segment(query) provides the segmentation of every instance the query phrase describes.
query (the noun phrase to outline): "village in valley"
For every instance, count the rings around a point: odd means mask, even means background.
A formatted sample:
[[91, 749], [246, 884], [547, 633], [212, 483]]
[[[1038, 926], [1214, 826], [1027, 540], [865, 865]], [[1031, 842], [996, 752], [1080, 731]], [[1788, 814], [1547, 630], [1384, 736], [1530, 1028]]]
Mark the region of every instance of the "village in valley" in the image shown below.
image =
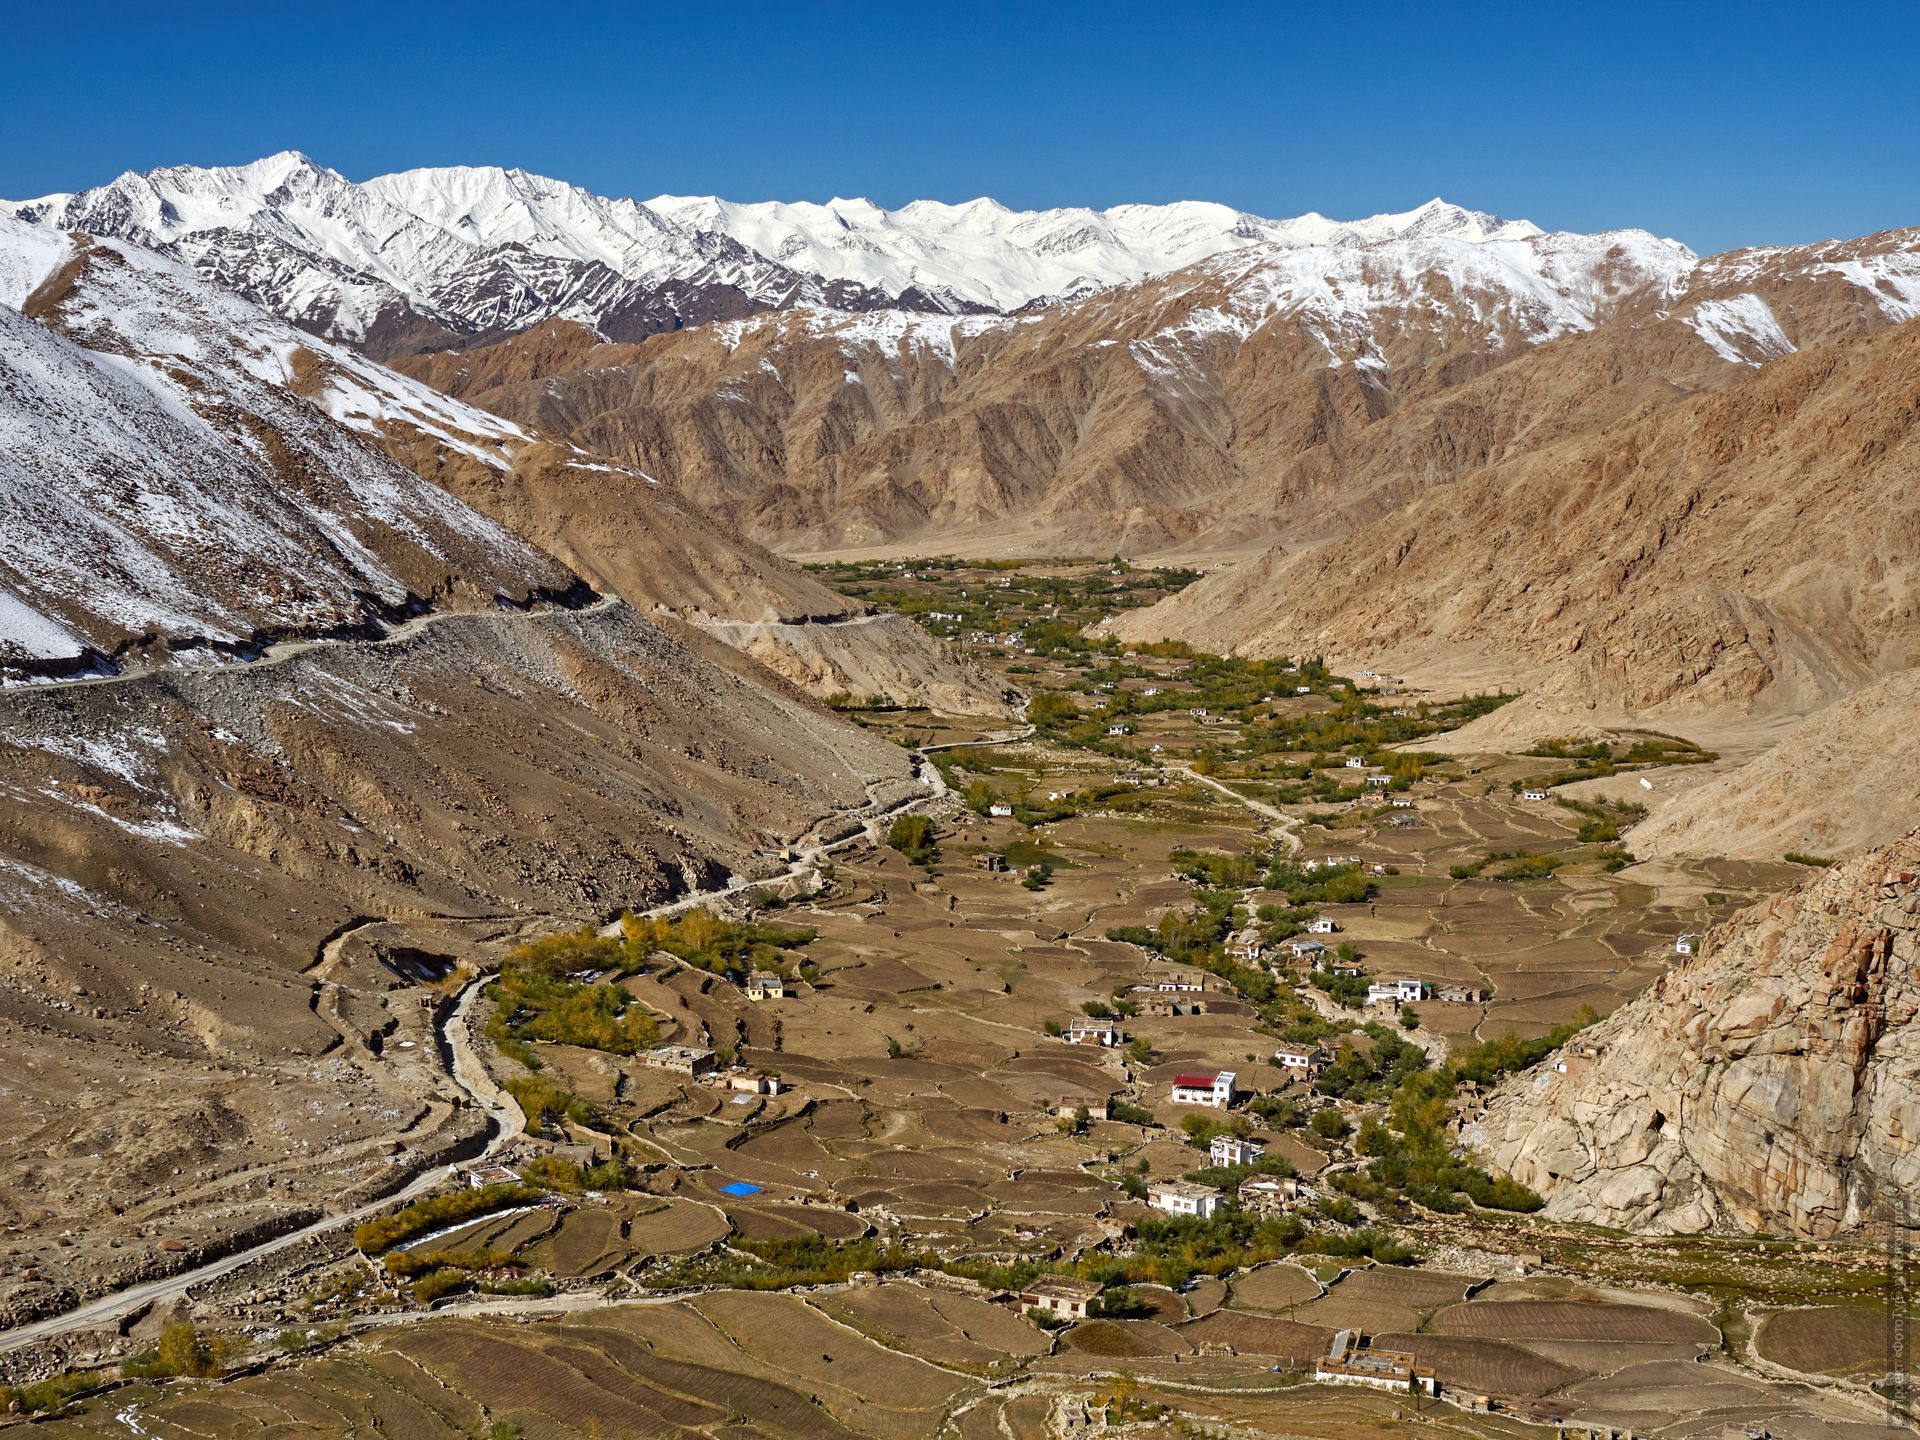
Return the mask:
[[[1817, 1315], [1845, 1324], [1879, 1279], [1878, 1258], [1850, 1247], [1613, 1237], [1542, 1220], [1538, 1195], [1477, 1165], [1465, 1141], [1486, 1091], [1526, 1066], [1586, 1064], [1581, 1029], [1648, 985], [1735, 907], [1781, 882], [1786, 864], [1639, 864], [1620, 839], [1636, 808], [1615, 779], [1713, 758], [1683, 738], [1640, 731], [1501, 754], [1448, 738], [1508, 697], [1423, 695], [1386, 674], [1336, 675], [1315, 657], [1250, 661], [1102, 640], [1099, 621], [1193, 578], [1111, 562], [870, 561], [817, 567], [847, 595], [911, 615], [1027, 693], [1025, 720], [983, 723], [850, 695], [838, 707], [916, 753], [931, 800], [768, 849], [764, 872], [708, 900], [499, 939], [419, 987], [445, 998], [484, 985], [463, 1035], [518, 1125], [430, 1192], [216, 1278], [129, 1326], [152, 1381], [112, 1401], [140, 1407], [142, 1436], [195, 1436], [190, 1391], [160, 1387], [164, 1346], [190, 1345], [209, 1373], [263, 1346], [285, 1358], [228, 1385], [254, 1406], [291, 1413], [347, 1385], [353, 1415], [398, 1415], [424, 1440], [473, 1434], [571, 1437], [617, 1393], [628, 1433], [845, 1433], [994, 1435], [1087, 1423], [1348, 1435], [1427, 1411], [1466, 1434], [1650, 1434], [1788, 1412], [1840, 1428], [1857, 1420], [1852, 1372], [1821, 1356]], [[450, 1044], [428, 1007], [367, 1040], [372, 1064]], [[516, 1377], [486, 1413], [445, 1413], [423, 1397], [473, 1389], [480, 1375]], [[82, 1406], [56, 1427], [116, 1434], [107, 1412]], [[589, 1345], [619, 1371], [619, 1386], [581, 1359]]]

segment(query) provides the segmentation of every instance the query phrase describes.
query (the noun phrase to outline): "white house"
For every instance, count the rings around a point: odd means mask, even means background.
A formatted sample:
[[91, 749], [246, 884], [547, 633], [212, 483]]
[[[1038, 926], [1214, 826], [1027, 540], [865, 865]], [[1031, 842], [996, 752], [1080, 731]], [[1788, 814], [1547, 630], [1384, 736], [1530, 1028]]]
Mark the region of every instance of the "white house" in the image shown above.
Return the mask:
[[1551, 797], [1546, 789], [1536, 788], [1526, 788], [1521, 791], [1521, 800], [1526, 801], [1546, 801]]
[[1311, 1078], [1330, 1061], [1329, 1054], [1324, 1048], [1316, 1045], [1281, 1044], [1273, 1053], [1273, 1063], [1285, 1071]]
[[1158, 991], [1168, 993], [1201, 993], [1205, 988], [1203, 981], [1196, 974], [1175, 972], [1151, 977], [1152, 988]]
[[1341, 1330], [1335, 1335], [1327, 1355], [1316, 1363], [1315, 1379], [1323, 1383], [1360, 1385], [1398, 1391], [1410, 1391], [1416, 1388], [1430, 1395], [1438, 1393], [1438, 1380], [1432, 1371], [1420, 1367], [1414, 1353], [1371, 1349], [1362, 1342], [1364, 1337], [1351, 1330]]
[[1236, 1072], [1231, 1071], [1185, 1073], [1175, 1076], [1171, 1096], [1172, 1103], [1204, 1106], [1223, 1109], [1229, 1108], [1234, 1101]]
[[1118, 1024], [1112, 1019], [1081, 1016], [1070, 1020], [1063, 1029], [1063, 1037], [1071, 1044], [1088, 1044], [1106, 1047], [1117, 1046], [1125, 1038]]
[[1366, 762], [1363, 757], [1355, 756], [1350, 756], [1345, 759], [1344, 764], [1346, 768], [1355, 769], [1366, 769]]
[[1127, 727], [1123, 724], [1108, 725], [1106, 733], [1109, 737], [1124, 737], [1129, 733]]
[[1340, 927], [1333, 918], [1323, 916], [1312, 919], [1306, 927], [1308, 932], [1312, 934], [1329, 934], [1336, 933]]
[[988, 809], [989, 816], [999, 818], [1011, 818], [1014, 813], [1013, 808], [1010, 804], [1002, 803], [991, 803]]
[[1383, 774], [1371, 774], [1365, 777], [1365, 783], [1370, 786], [1378, 788], [1385, 788], [1391, 785], [1393, 777]]
[[1427, 987], [1425, 982], [1417, 979], [1399, 979], [1390, 981], [1372, 983], [1369, 987], [1367, 1003], [1372, 1004], [1381, 1002], [1400, 1004], [1416, 1002], [1426, 998]]
[[1218, 1135], [1213, 1138], [1209, 1146], [1209, 1160], [1213, 1166], [1234, 1167], [1252, 1164], [1263, 1153], [1264, 1147], [1258, 1142], [1232, 1135]]
[[1263, 955], [1265, 948], [1259, 929], [1249, 926], [1235, 934], [1228, 940], [1227, 951], [1231, 957], [1245, 964], [1258, 964]]
[[1148, 1200], [1150, 1205], [1172, 1215], [1209, 1219], [1216, 1213], [1222, 1201], [1222, 1192], [1212, 1187], [1182, 1180], [1155, 1181], [1148, 1186]]
[[1305, 959], [1317, 961], [1319, 957], [1325, 954], [1327, 947], [1317, 940], [1305, 939], [1294, 939], [1288, 943], [1287, 949], [1294, 959]]
[[1673, 948], [1675, 955], [1689, 956], [1695, 953], [1698, 938], [1696, 934], [1684, 933], [1675, 938]]
[[1049, 1277], [1040, 1278], [1017, 1296], [1023, 1313], [1047, 1312], [1064, 1319], [1086, 1319], [1092, 1305], [1101, 1293], [1102, 1287], [1098, 1282], [1067, 1277]]
[[750, 974], [744, 988], [746, 997], [750, 1000], [784, 999], [786, 994], [784, 978], [777, 972], [756, 970]]

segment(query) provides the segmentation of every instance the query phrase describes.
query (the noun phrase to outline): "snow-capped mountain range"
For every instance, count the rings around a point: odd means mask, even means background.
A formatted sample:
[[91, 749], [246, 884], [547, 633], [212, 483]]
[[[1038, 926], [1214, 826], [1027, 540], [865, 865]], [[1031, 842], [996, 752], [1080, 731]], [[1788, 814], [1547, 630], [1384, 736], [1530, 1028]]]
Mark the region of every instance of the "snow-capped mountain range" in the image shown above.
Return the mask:
[[1344, 251], [1401, 241], [1516, 242], [1538, 236], [1539, 229], [1434, 200], [1412, 211], [1341, 223], [1316, 214], [1275, 221], [1205, 202], [1019, 212], [983, 198], [957, 206], [921, 200], [890, 212], [868, 201], [737, 204], [706, 196], [614, 200], [516, 169], [465, 167], [413, 170], [357, 183], [289, 151], [240, 167], [175, 167], [122, 176], [103, 188], [0, 205], [0, 212], [40, 227], [121, 238], [184, 260], [208, 278], [309, 329], [385, 355], [440, 348], [561, 318], [587, 323], [612, 340], [793, 307], [1003, 314], [1175, 270], [1223, 252], [1256, 246]]

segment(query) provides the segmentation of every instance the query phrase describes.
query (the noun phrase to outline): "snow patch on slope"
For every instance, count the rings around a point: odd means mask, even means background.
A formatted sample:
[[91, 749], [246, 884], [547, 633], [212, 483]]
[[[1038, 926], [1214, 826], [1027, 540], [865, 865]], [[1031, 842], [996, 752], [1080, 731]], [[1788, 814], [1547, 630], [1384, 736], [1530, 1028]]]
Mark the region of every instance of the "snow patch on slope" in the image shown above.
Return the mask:
[[1889, 320], [1897, 324], [1920, 318], [1920, 255], [1912, 252], [1890, 252], [1814, 266], [1813, 273], [1836, 273], [1872, 297]]
[[1749, 292], [1730, 298], [1701, 301], [1683, 321], [1724, 359], [1732, 363], [1757, 365], [1795, 350], [1767, 303], [1759, 295]]
[[40, 229], [0, 215], [0, 303], [18, 309], [41, 283], [71, 257], [72, 242], [62, 233]]

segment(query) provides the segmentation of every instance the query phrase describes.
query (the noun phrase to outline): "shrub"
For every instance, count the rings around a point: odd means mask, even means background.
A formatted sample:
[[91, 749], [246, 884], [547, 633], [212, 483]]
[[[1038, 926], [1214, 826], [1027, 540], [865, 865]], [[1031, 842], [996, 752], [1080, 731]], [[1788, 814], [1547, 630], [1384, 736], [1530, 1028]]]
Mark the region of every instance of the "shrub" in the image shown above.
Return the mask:
[[589, 1129], [606, 1130], [606, 1122], [589, 1102], [562, 1089], [538, 1075], [508, 1079], [504, 1087], [524, 1112], [530, 1130], [546, 1131], [563, 1119]]
[[211, 1378], [222, 1373], [224, 1359], [232, 1347], [223, 1337], [210, 1336], [190, 1323], [178, 1322], [165, 1327], [155, 1347], [128, 1360], [122, 1367], [123, 1375], [131, 1379], [153, 1379], [180, 1376]]
[[421, 1304], [430, 1304], [439, 1299], [470, 1287], [471, 1279], [462, 1269], [446, 1268], [429, 1272], [413, 1283], [410, 1293], [415, 1302]]
[[365, 1255], [382, 1255], [401, 1243], [441, 1228], [540, 1198], [543, 1192], [537, 1188], [516, 1183], [503, 1183], [420, 1198], [392, 1214], [367, 1220], [354, 1230], [354, 1245]]
[[1351, 1126], [1344, 1116], [1336, 1109], [1329, 1107], [1317, 1111], [1312, 1117], [1310, 1124], [1315, 1133], [1325, 1139], [1336, 1140], [1343, 1138], [1350, 1132]]
[[17, 1406], [21, 1413], [34, 1414], [58, 1409], [76, 1396], [97, 1388], [108, 1381], [107, 1373], [99, 1371], [70, 1371], [36, 1382], [20, 1386], [0, 1385], [0, 1408], [10, 1409]]

